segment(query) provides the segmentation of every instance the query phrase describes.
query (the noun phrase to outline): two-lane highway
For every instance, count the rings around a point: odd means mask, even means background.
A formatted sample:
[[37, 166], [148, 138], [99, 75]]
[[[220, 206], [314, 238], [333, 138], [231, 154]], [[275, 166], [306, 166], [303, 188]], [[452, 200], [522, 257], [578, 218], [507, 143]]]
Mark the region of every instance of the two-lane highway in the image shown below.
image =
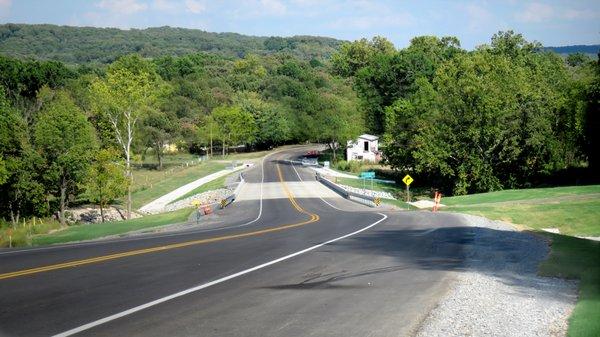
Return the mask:
[[0, 334], [11, 336], [43, 336], [60, 334], [182, 336], [376, 336], [405, 335], [412, 332], [444, 291], [449, 280], [447, 271], [460, 263], [463, 256], [461, 246], [437, 235], [434, 229], [462, 226], [453, 216], [440, 214], [388, 212], [383, 214], [337, 197], [314, 180], [311, 170], [286, 162], [307, 149], [302, 148], [273, 154], [245, 174], [247, 182], [238, 201], [219, 213], [217, 222], [191, 231], [29, 250], [0, 252]]

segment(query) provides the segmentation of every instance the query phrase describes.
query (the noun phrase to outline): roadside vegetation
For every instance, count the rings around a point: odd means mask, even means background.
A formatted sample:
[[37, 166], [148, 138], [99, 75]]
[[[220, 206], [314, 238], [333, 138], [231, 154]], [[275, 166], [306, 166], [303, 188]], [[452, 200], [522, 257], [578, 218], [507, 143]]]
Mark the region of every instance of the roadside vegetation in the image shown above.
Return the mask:
[[194, 166], [163, 173], [155, 174], [156, 171], [150, 170], [138, 171], [138, 178], [140, 181], [138, 188], [132, 195], [133, 205], [136, 209], [157, 198], [172, 191], [177, 188], [212, 173], [225, 169], [228, 164], [212, 161], [198, 164]]
[[[600, 242], [563, 235], [542, 232], [541, 234], [548, 238], [551, 242], [551, 252], [549, 258], [540, 265], [540, 274], [545, 276], [575, 279], [579, 280], [579, 294], [577, 304], [569, 319], [568, 337], [592, 337], [600, 335], [600, 322], [597, 318], [600, 311]], [[597, 220], [599, 212], [595, 214]], [[600, 226], [596, 221], [596, 228]]]
[[[590, 337], [600, 335], [600, 322], [596, 318], [600, 308], [600, 241], [579, 238], [574, 236], [600, 236], [600, 185], [510, 190], [445, 198], [441, 202], [449, 206], [443, 210], [471, 214], [512, 223], [524, 230], [530, 230], [537, 235], [542, 235], [550, 241], [551, 251], [548, 259], [540, 265], [539, 273], [545, 276], [575, 279], [580, 281], [578, 302], [569, 320], [568, 335], [572, 337]], [[557, 228], [561, 234], [556, 234], [539, 230], [543, 228]]]
[[142, 217], [128, 220], [76, 226], [72, 226], [67, 229], [48, 234], [35, 236], [31, 240], [32, 245], [44, 245], [73, 242], [86, 240], [90, 240], [127, 233], [128, 232], [146, 229], [166, 225], [186, 222], [193, 210], [189, 209], [182, 209], [177, 211], [153, 215], [149, 215]]
[[[211, 181], [187, 193], [173, 201], [173, 202], [181, 200], [191, 196], [212, 190], [220, 189], [225, 187], [225, 185], [227, 178], [231, 175], [228, 175], [221, 177]], [[238, 173], [233, 173], [236, 174]]]
[[448, 206], [445, 210], [472, 214], [525, 226], [532, 229], [555, 228], [562, 234], [584, 236], [600, 236], [600, 185], [590, 185], [588, 186], [581, 186], [546, 188], [501, 191], [479, 194], [442, 198], [442, 203]]

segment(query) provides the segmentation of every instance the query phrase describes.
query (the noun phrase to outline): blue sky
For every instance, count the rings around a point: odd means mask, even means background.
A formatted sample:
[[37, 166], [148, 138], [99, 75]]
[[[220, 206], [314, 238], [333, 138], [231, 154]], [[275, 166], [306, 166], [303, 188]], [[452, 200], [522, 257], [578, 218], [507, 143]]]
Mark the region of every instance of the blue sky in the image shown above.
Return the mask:
[[499, 30], [512, 29], [523, 34], [529, 40], [537, 40], [548, 46], [575, 44], [600, 44], [600, 1], [596, 0], [488, 1], [377, 1], [349, 0], [345, 1], [319, 0], [134, 0], [0, 0], [0, 23], [49, 23], [63, 25], [132, 28], [140, 28], [169, 25], [175, 27], [196, 28], [214, 32], [235, 32], [244, 34], [268, 36], [315, 35], [332, 37], [349, 40], [380, 35], [389, 39], [398, 47], [405, 47], [412, 37], [420, 35], [457, 36], [465, 48], [470, 49], [483, 43], [488, 43], [491, 36]]

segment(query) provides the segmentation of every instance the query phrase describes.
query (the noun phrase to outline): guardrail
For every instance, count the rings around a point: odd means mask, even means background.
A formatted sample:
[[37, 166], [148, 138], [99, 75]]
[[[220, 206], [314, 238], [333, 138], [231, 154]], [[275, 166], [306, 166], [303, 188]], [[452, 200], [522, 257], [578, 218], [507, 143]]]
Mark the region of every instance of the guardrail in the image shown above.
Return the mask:
[[345, 190], [345, 189], [325, 178], [318, 173], [316, 173], [316, 179], [335, 192], [339, 194], [343, 197], [350, 200], [363, 204], [370, 207], [378, 207], [380, 202], [380, 198], [361, 194]]
[[238, 196], [243, 184], [245, 184], [245, 180], [243, 177], [243, 173], [240, 172], [239, 177], [240, 181], [236, 187], [232, 194], [223, 199], [219, 202], [211, 203], [212, 204], [203, 205], [201, 206], [206, 206], [211, 212], [207, 213], [203, 207], [199, 207], [196, 212], [196, 222], [199, 223], [201, 217], [205, 215], [212, 213], [212, 209], [219, 207], [222, 209], [233, 203]]

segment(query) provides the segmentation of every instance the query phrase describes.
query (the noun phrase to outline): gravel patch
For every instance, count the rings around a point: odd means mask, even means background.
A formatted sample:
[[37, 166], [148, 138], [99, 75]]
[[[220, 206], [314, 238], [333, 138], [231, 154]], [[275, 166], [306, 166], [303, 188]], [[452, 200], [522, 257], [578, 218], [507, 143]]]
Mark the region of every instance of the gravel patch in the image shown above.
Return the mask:
[[344, 189], [344, 190], [356, 193], [373, 197], [378, 197], [384, 199], [396, 199], [391, 193], [383, 191], [377, 191], [366, 189], [358, 188], [346, 185], [340, 184], [336, 184], [338, 185]]
[[232, 189], [221, 188], [221, 189], [212, 190], [197, 194], [180, 200], [167, 205], [160, 212], [169, 212], [185, 208], [193, 207], [192, 202], [197, 201], [201, 204], [207, 204], [212, 203], [219, 202], [229, 196], [233, 193]]
[[467, 260], [463, 270], [455, 272], [456, 281], [445, 296], [430, 313], [417, 332], [418, 336], [565, 336], [567, 327], [567, 320], [575, 304], [577, 297], [577, 282], [555, 278], [541, 277], [537, 275], [537, 267], [547, 256], [549, 249], [546, 241], [542, 238], [529, 234], [515, 231], [509, 224], [469, 215], [456, 215], [464, 217], [465, 223], [472, 227], [488, 228], [495, 231], [475, 230], [473, 243], [467, 250]]

